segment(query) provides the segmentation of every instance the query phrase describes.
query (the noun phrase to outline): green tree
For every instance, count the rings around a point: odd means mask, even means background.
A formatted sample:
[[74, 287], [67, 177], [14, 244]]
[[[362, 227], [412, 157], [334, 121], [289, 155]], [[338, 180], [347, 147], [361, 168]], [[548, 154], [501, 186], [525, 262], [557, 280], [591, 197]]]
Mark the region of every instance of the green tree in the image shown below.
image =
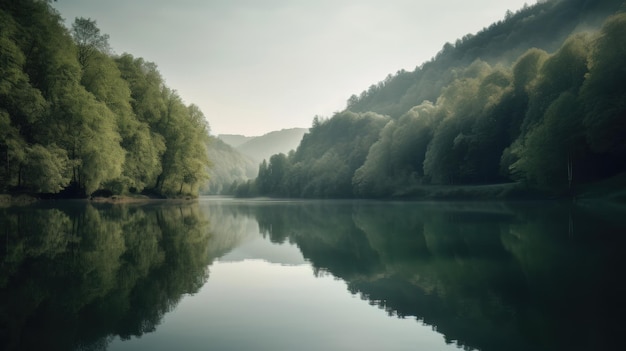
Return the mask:
[[283, 194], [288, 195], [288, 192], [285, 186], [286, 179], [290, 170], [290, 166], [289, 161], [286, 155], [282, 153], [271, 156], [265, 174], [267, 181], [266, 189], [263, 189], [270, 195], [276, 195]]
[[532, 184], [547, 189], [565, 189], [571, 186], [573, 167], [579, 167], [578, 160], [585, 144], [581, 121], [582, 117], [580, 104], [573, 93], [565, 92], [549, 106], [541, 123], [534, 128], [526, 137], [523, 145], [513, 150], [520, 159], [510, 166], [513, 174], [521, 176]]
[[165, 194], [183, 194], [184, 189], [186, 194], [197, 195], [199, 187], [208, 179], [207, 169], [210, 164], [207, 156], [206, 143], [208, 136], [209, 128], [204, 116], [197, 106], [193, 105], [188, 107], [183, 104], [181, 99], [176, 92], [165, 87], [162, 89], [163, 98], [166, 102], [166, 109], [161, 119], [157, 124], [157, 132], [163, 136], [166, 148], [161, 160], [162, 170], [157, 179], [155, 188]]
[[570, 187], [574, 173], [578, 173], [579, 163], [585, 156], [586, 144], [583, 133], [581, 106], [578, 97], [578, 92], [584, 81], [587, 71], [587, 58], [590, 43], [589, 36], [581, 34], [570, 37], [556, 53], [546, 59], [539, 72], [539, 76], [531, 93], [528, 112], [523, 128], [523, 133], [512, 151], [519, 159], [510, 166], [512, 173], [517, 177], [544, 188], [556, 190]]
[[82, 67], [87, 67], [91, 58], [98, 53], [110, 53], [111, 50], [108, 42], [109, 36], [106, 34], [100, 34], [100, 30], [97, 26], [95, 20], [88, 18], [79, 17], [75, 19], [74, 23], [72, 25], [72, 35], [78, 47], [78, 60]]
[[474, 140], [471, 129], [475, 121], [483, 111], [486, 103], [485, 98], [490, 98], [488, 94], [483, 93], [482, 81], [492, 72], [492, 68], [484, 62], [476, 61], [462, 72], [462, 76], [444, 90], [437, 101], [437, 105], [442, 113], [441, 120], [434, 131], [433, 138], [429, 145], [424, 162], [424, 173], [430, 177], [434, 183], [445, 184], [453, 184], [464, 181], [464, 178], [473, 176], [474, 169], [462, 169], [461, 165], [469, 146]]
[[503, 150], [500, 161], [500, 174], [511, 179], [510, 167], [517, 159], [517, 155], [511, 150], [515, 149], [520, 142], [520, 136], [527, 132], [522, 128], [528, 109], [529, 101], [540, 70], [544, 62], [550, 55], [545, 51], [534, 48], [529, 50], [518, 58], [512, 67], [513, 81], [513, 88], [509, 95], [504, 96], [501, 113], [508, 116], [508, 128], [507, 132], [508, 140], [508, 146]]
[[[626, 146], [624, 142], [624, 136], [626, 132], [626, 88], [623, 83], [626, 78], [626, 73], [624, 69], [624, 64], [626, 56], [626, 49], [623, 44], [624, 34], [626, 30], [626, 13], [621, 13], [608, 19], [600, 31], [592, 48], [589, 60], [589, 73], [581, 91], [581, 95], [585, 103], [585, 115], [584, 122], [587, 132], [587, 139], [594, 151], [615, 155], [614, 160], [623, 160], [626, 153]], [[623, 169], [626, 165], [622, 162], [616, 169]]]
[[124, 159], [124, 151], [120, 145], [121, 139], [115, 123], [115, 117], [105, 105], [99, 102], [81, 86], [76, 82], [59, 88], [54, 94], [53, 99], [52, 110], [48, 120], [48, 128], [44, 139], [53, 142], [66, 150], [73, 166], [72, 182], [85, 194], [90, 194], [101, 187], [101, 185], [120, 176]]
[[357, 170], [352, 181], [356, 195], [368, 197], [387, 196], [397, 191], [424, 181], [423, 164], [428, 144], [430, 143], [437, 118], [437, 109], [431, 102], [425, 102], [415, 107], [396, 121], [390, 121], [381, 132], [379, 140], [373, 144], [362, 167]]
[[24, 71], [27, 61], [25, 55], [20, 47], [20, 39], [22, 35], [19, 24], [8, 14], [0, 9], [0, 21], [2, 25], [0, 32], [0, 190], [9, 186], [21, 186], [20, 171], [26, 159], [25, 149], [28, 141], [34, 141], [36, 124], [46, 112], [47, 104], [40, 91], [32, 86], [28, 74]]
[[127, 161], [124, 165], [124, 172], [121, 181], [122, 187], [135, 188], [138, 192], [147, 187], [152, 187], [157, 182], [157, 178], [162, 171], [162, 165], [161, 160], [166, 148], [164, 136], [156, 130], [157, 125], [165, 110], [165, 104], [162, 98], [161, 89], [164, 83], [155, 65], [140, 58], [135, 58], [129, 54], [124, 54], [116, 59], [116, 64], [119, 69], [121, 77], [128, 85], [130, 96], [129, 100], [133, 115], [136, 120], [126, 119], [129, 123], [120, 125], [120, 130], [123, 136], [122, 144], [127, 151]]
[[334, 115], [331, 119], [322, 121], [307, 134], [303, 138], [292, 159], [292, 169], [295, 173], [289, 176], [287, 181], [296, 188], [290, 190], [293, 196], [316, 197], [353, 197], [352, 179], [356, 170], [362, 166], [371, 147], [378, 138], [381, 130], [390, 121], [387, 117], [372, 113], [355, 113], [346, 111]]
[[52, 193], [56, 193], [62, 190], [70, 183], [71, 177], [71, 164], [66, 151], [53, 144], [47, 147], [36, 144], [31, 147], [26, 148], [25, 162], [21, 170], [22, 185], [36, 192]]

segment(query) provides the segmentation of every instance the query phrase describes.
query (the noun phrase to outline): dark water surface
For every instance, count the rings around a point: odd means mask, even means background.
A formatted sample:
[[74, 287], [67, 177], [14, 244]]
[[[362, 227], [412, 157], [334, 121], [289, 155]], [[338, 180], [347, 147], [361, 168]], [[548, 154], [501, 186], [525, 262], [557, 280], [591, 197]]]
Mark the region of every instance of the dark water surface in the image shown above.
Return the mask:
[[459, 350], [622, 350], [626, 326], [626, 211], [606, 205], [479, 203], [410, 203], [306, 201], [246, 201], [206, 198], [188, 204], [110, 205], [79, 202], [42, 203], [34, 206], [0, 209], [0, 350]]

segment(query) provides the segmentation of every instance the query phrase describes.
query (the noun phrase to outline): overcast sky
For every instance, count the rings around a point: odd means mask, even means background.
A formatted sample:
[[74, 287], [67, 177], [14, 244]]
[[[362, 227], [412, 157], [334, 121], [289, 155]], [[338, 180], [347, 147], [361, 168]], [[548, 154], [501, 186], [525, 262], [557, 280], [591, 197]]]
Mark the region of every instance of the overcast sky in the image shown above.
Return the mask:
[[507, 9], [517, 11], [526, 2], [533, 5], [534, 0], [223, 0], [59, 0], [53, 4], [70, 26], [76, 16], [94, 19], [102, 32], [111, 36], [109, 42], [115, 53], [128, 53], [156, 63], [168, 86], [177, 91], [187, 104], [194, 103], [202, 109], [212, 129], [212, 134], [242, 134], [251, 136], [285, 128], [310, 127], [314, 115], [329, 117], [336, 111], [343, 110], [350, 95], [357, 94], [401, 69], [411, 71], [434, 56], [446, 42], [452, 42], [468, 33], [474, 33], [503, 18]]

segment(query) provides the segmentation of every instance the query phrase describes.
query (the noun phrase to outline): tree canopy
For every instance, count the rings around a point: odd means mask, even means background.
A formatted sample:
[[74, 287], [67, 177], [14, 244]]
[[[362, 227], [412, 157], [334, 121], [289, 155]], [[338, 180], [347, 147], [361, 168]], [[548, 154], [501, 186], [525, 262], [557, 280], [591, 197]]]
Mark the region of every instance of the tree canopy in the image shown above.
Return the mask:
[[[253, 194], [294, 197], [388, 197], [418, 194], [427, 186], [446, 186], [483, 185], [516, 182], [530, 188], [560, 195], [572, 194], [574, 185], [600, 181], [626, 172], [626, 144], [623, 139], [625, 133], [626, 95], [623, 64], [626, 60], [623, 42], [626, 32], [626, 14], [619, 11], [622, 1], [612, 0], [582, 4], [579, 0], [542, 2], [525, 8], [475, 35], [466, 36], [454, 45], [448, 43], [437, 56], [412, 72], [401, 71], [357, 96], [350, 96], [346, 110], [327, 119], [316, 117], [310, 130], [304, 137], [296, 152], [290, 155], [279, 155], [260, 165], [258, 178], [241, 189], [240, 195]], [[544, 33], [542, 41], [522, 40], [521, 33], [535, 33], [552, 25], [552, 30]], [[552, 16], [577, 13], [575, 18], [563, 17], [557, 22]], [[577, 29], [584, 24], [587, 30], [582, 32]]]
[[65, 28], [59, 15], [48, 2], [32, 0], [23, 1], [9, 0], [0, 4], [0, 18], [3, 24], [0, 30], [0, 180], [0, 191], [8, 191], [62, 194], [74, 197], [87, 196], [100, 189], [119, 194], [145, 192], [164, 196], [196, 195], [200, 186], [206, 183], [209, 163], [206, 149], [209, 127], [200, 109], [194, 105], [187, 106], [173, 89], [166, 86], [155, 64], [129, 54], [113, 55], [108, 43], [108, 35], [101, 33], [94, 20], [77, 17], [70, 30]]

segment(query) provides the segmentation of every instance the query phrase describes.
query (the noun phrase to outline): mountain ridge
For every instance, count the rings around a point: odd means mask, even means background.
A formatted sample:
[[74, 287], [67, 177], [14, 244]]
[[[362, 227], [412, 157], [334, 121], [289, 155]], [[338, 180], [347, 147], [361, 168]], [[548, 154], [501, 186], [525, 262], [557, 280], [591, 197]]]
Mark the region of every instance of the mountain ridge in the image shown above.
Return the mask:
[[273, 154], [283, 153], [287, 154], [290, 150], [295, 150], [300, 142], [304, 134], [308, 132], [309, 128], [288, 128], [269, 132], [260, 136], [253, 137], [249, 137], [241, 135], [229, 134], [223, 134], [217, 135], [220, 139], [234, 147], [238, 151], [250, 157], [258, 163], [264, 160], [268, 160]]

